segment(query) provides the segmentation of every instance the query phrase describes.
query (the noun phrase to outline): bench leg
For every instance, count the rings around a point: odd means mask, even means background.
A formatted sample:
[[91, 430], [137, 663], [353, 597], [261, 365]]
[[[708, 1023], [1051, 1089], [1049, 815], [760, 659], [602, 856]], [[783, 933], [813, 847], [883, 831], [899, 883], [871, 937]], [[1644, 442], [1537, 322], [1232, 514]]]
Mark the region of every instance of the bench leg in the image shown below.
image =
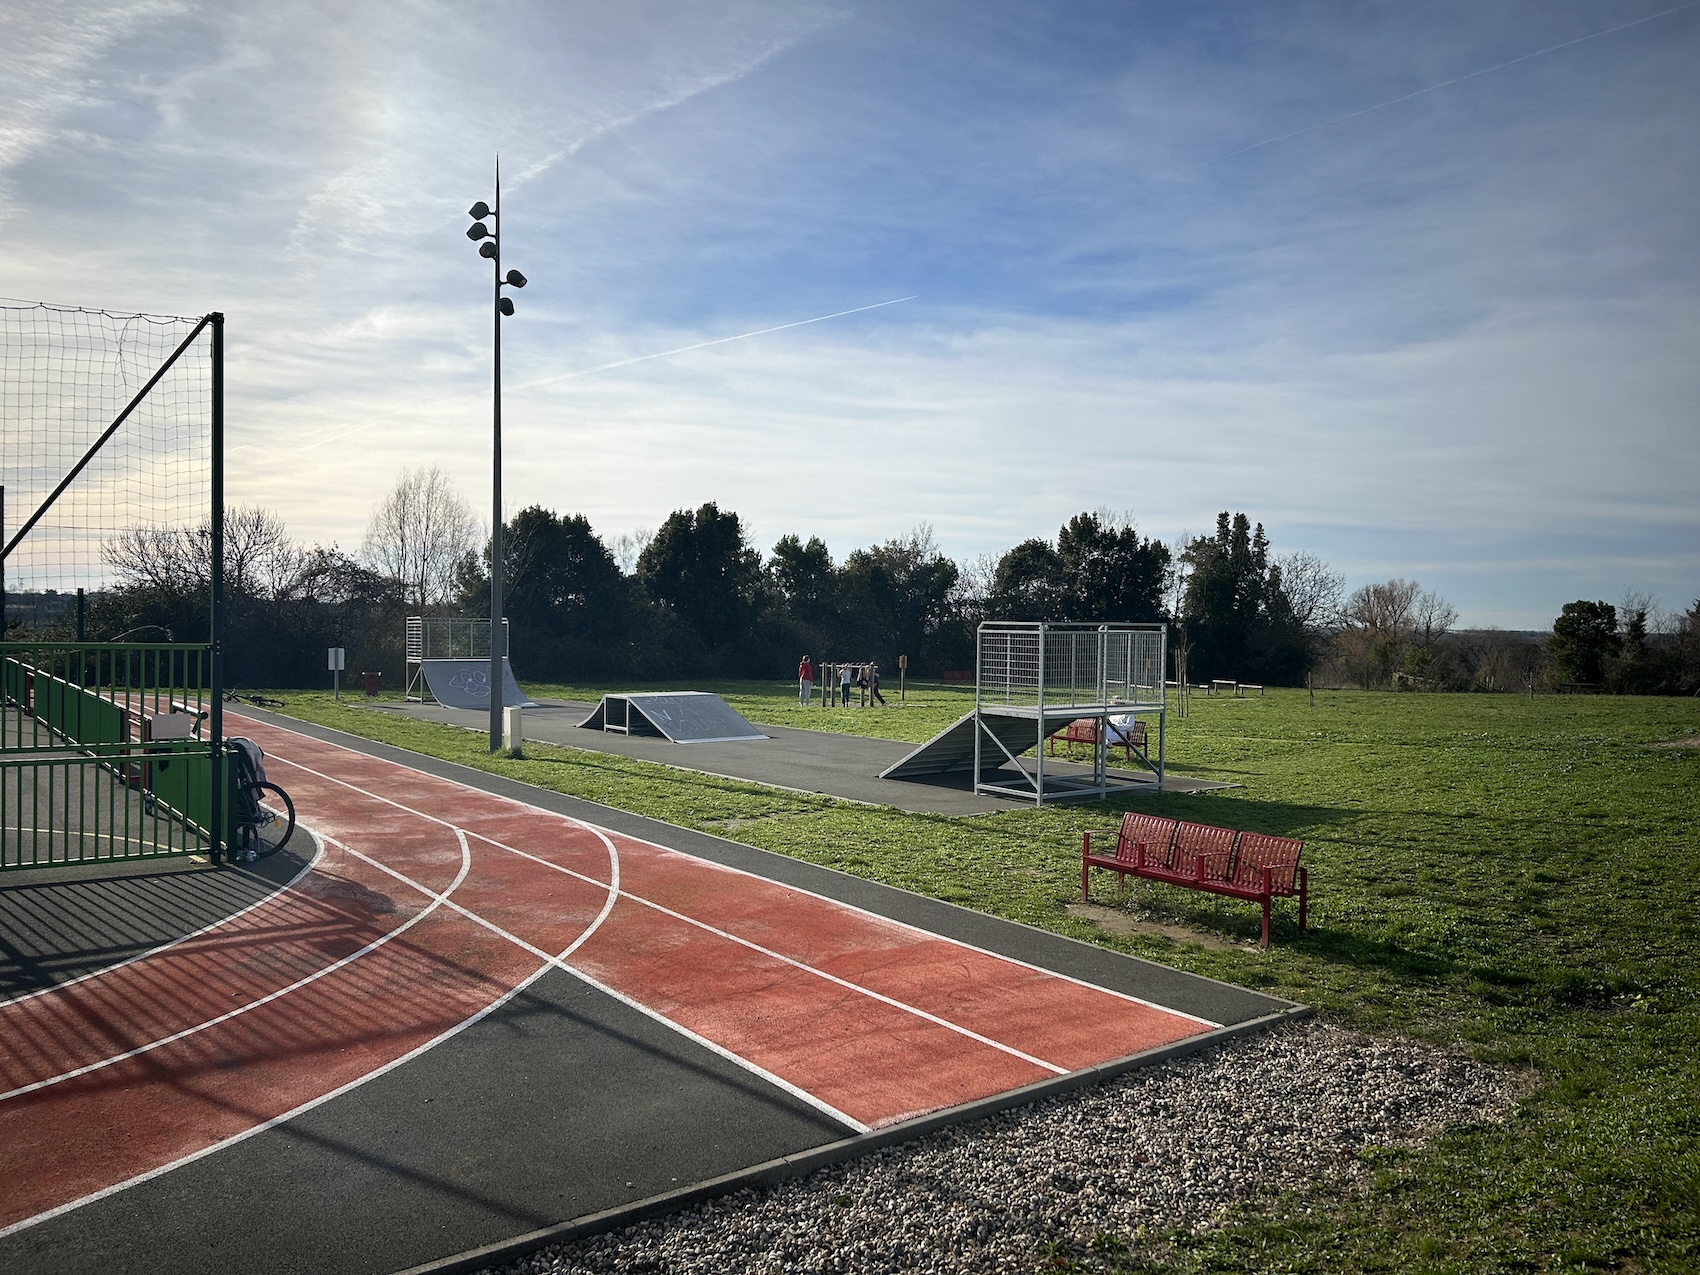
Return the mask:
[[1266, 893], [1262, 899], [1262, 930], [1261, 947], [1266, 950], [1270, 944], [1271, 914], [1271, 896]]
[[1302, 933], [1307, 929], [1307, 909], [1308, 875], [1306, 868], [1299, 867], [1299, 924]]
[[1082, 898], [1084, 902], [1089, 901], [1089, 865], [1086, 857], [1089, 853], [1090, 839], [1089, 835], [1083, 835], [1081, 878]]

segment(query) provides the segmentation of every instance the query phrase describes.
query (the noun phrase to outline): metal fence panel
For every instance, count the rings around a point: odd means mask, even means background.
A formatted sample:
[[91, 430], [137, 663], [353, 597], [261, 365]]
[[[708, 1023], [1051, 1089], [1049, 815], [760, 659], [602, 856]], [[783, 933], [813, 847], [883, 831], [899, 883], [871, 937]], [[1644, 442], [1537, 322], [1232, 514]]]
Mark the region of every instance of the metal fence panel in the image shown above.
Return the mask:
[[989, 622], [981, 626], [978, 636], [978, 688], [980, 704], [994, 711], [999, 708], [1040, 710], [1113, 706], [1162, 707], [1166, 631], [1163, 626], [1095, 625]]
[[0, 643], [0, 870], [186, 854], [211, 849], [215, 744], [209, 731], [211, 654], [206, 644]]

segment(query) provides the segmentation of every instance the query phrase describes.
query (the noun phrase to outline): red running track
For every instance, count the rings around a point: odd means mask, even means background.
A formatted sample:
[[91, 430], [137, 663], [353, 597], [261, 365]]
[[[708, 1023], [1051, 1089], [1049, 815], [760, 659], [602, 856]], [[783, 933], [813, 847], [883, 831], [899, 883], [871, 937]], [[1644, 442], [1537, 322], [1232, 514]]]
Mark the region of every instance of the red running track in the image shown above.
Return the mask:
[[324, 848], [309, 870], [273, 897], [196, 935], [74, 983], [0, 1005], [0, 1236], [256, 1133], [387, 1070], [476, 1021], [550, 968], [564, 968], [797, 1095], [859, 1131], [978, 1099], [1203, 1032], [1217, 1026], [941, 938], [831, 900], [260, 722], [236, 718], [231, 727], [255, 738]]

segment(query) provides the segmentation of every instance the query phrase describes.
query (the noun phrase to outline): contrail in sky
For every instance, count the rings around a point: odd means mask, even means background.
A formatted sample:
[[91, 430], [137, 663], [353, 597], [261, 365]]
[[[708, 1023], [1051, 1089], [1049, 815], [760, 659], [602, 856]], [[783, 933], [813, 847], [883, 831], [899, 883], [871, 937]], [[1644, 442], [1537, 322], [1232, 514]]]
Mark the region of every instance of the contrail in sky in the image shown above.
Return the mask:
[[1330, 127], [1438, 90], [1588, 41], [1619, 32], [1693, 8], [1700, 4], [1700, 0], [1690, 0], [1681, 5], [1516, 57], [1504, 62], [1477, 70], [1347, 114], [1254, 143], [1176, 171], [1183, 172], [1205, 167], [1314, 131]]
[[[705, 348], [893, 305], [917, 298], [919, 293], [811, 318], [617, 361], [512, 387], [517, 390], [527, 390], [623, 367], [641, 362]], [[377, 426], [375, 422], [294, 448], [299, 452], [309, 451]]]
[[625, 359], [528, 383], [515, 388], [525, 390], [596, 374], [650, 360], [692, 351], [884, 307], [917, 298], [919, 293], [895, 299], [735, 335]]

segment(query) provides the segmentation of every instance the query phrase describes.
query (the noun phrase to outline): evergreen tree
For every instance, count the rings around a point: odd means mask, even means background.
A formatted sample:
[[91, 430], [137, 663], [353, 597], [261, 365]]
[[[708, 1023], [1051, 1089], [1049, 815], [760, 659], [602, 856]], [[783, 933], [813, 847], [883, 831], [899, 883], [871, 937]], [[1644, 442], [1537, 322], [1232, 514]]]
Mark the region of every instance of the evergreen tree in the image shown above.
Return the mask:
[[1033, 538], [1016, 545], [1000, 558], [994, 575], [992, 595], [987, 604], [988, 618], [1021, 621], [1061, 621], [1069, 615], [1070, 599], [1064, 581], [1064, 563], [1058, 552], [1045, 540]]
[[1254, 529], [1245, 514], [1221, 512], [1214, 536], [1194, 539], [1183, 554], [1190, 569], [1182, 602], [1182, 615], [1194, 648], [1189, 664], [1193, 675], [1290, 685], [1302, 679], [1310, 656], [1302, 625], [1297, 620], [1284, 591], [1280, 567], [1270, 562], [1268, 540], [1260, 522]]
[[710, 652], [721, 652], [730, 657], [733, 645], [747, 643], [763, 602], [763, 580], [759, 554], [748, 544], [738, 514], [722, 511], [711, 501], [694, 512], [682, 509], [669, 516], [639, 557], [635, 576], [649, 597], [674, 612]]
[[504, 532], [505, 574], [508, 592], [504, 607], [510, 623], [514, 665], [528, 677], [566, 680], [617, 673], [624, 655], [623, 646], [634, 618], [631, 590], [610, 553], [583, 515], [562, 516], [536, 505], [518, 513]]
[[851, 611], [839, 632], [858, 651], [848, 658], [872, 658], [894, 671], [898, 655], [909, 654], [913, 667], [938, 669], [947, 658], [959, 658], [959, 635], [953, 631], [951, 603], [959, 577], [957, 565], [938, 550], [930, 527], [923, 525], [907, 536], [849, 554], [842, 574]]
[[796, 621], [811, 629], [825, 626], [839, 607], [840, 574], [825, 543], [818, 537], [812, 537], [805, 543], [795, 534], [783, 536], [776, 544], [768, 565], [769, 577]]
[[1620, 653], [1623, 638], [1619, 637], [1616, 607], [1601, 601], [1577, 600], [1563, 605], [1560, 616], [1553, 623], [1553, 638], [1548, 643], [1549, 656], [1564, 676], [1573, 682], [1599, 684], [1603, 679], [1606, 658]]
[[1096, 513], [1081, 513], [1070, 520], [1058, 533], [1057, 546], [1069, 618], [1083, 621], [1158, 622], [1165, 618], [1163, 600], [1170, 573], [1170, 553], [1166, 545], [1152, 539], [1142, 539], [1134, 526], [1107, 521]]

